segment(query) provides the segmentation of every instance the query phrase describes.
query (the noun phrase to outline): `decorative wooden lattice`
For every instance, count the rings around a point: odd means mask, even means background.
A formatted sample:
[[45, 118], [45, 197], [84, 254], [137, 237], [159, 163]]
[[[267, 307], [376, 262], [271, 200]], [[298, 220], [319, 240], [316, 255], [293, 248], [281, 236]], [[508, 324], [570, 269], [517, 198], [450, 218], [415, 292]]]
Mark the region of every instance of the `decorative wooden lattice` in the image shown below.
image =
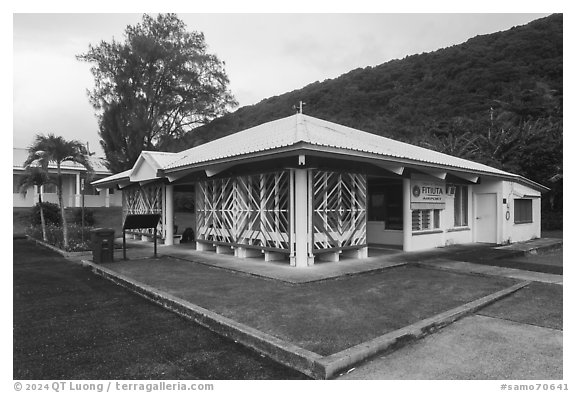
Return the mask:
[[[162, 202], [164, 190], [164, 186], [160, 183], [155, 185], [137, 186], [132, 186], [122, 190], [123, 205], [123, 221], [128, 214], [162, 214]], [[145, 234], [152, 234], [154, 229], [141, 229], [132, 231]], [[163, 234], [163, 220], [161, 219], [157, 228], [158, 233]]]
[[197, 239], [222, 243], [244, 245], [261, 248], [267, 248], [281, 250], [290, 250], [290, 224], [289, 213], [290, 191], [289, 172], [283, 171], [273, 173], [209, 180], [198, 183], [196, 193], [196, 231]]
[[347, 173], [324, 171], [315, 171], [313, 177], [313, 210], [312, 214], [313, 236], [313, 250], [323, 250], [333, 248], [340, 248], [366, 245], [366, 176], [362, 174]]

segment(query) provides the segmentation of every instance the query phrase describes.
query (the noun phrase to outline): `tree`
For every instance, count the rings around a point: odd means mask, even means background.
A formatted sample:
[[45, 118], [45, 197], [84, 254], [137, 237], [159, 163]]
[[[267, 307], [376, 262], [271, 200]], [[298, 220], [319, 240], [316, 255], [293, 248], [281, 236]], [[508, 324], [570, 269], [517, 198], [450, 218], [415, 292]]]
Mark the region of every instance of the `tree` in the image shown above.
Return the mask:
[[[37, 187], [39, 188], [46, 184], [55, 183], [46, 172], [41, 167], [28, 165], [26, 168], [24, 175], [20, 178], [19, 187], [19, 192], [24, 196], [26, 195], [29, 188], [33, 187]], [[41, 224], [43, 240], [47, 242], [46, 224], [43, 207], [42, 194], [40, 191], [38, 194], [38, 205], [40, 213]]]
[[75, 162], [84, 166], [88, 172], [92, 172], [93, 170], [88, 158], [88, 154], [81, 142], [75, 140], [67, 141], [62, 137], [49, 134], [46, 136], [42, 134], [37, 134], [32, 144], [28, 149], [29, 156], [24, 163], [25, 168], [33, 164], [40, 166], [45, 173], [47, 173], [49, 163], [52, 162], [56, 164], [57, 170], [57, 193], [62, 221], [64, 248], [68, 249], [68, 236], [67, 225], [63, 200], [62, 175], [61, 166], [63, 162], [68, 161]]
[[95, 80], [95, 88], [88, 92], [90, 101], [97, 112], [102, 146], [106, 154], [110, 170], [117, 172], [131, 168], [141, 151], [161, 149], [175, 139], [180, 138], [194, 128], [226, 113], [229, 108], [236, 107], [237, 103], [228, 88], [229, 80], [224, 69], [224, 64], [214, 55], [208, 53], [203, 33], [186, 31], [186, 25], [174, 14], [160, 14], [155, 18], [145, 14], [141, 23], [125, 28], [125, 42], [102, 42], [96, 46], [90, 45], [88, 52], [77, 56], [79, 60], [93, 63], [91, 70]]

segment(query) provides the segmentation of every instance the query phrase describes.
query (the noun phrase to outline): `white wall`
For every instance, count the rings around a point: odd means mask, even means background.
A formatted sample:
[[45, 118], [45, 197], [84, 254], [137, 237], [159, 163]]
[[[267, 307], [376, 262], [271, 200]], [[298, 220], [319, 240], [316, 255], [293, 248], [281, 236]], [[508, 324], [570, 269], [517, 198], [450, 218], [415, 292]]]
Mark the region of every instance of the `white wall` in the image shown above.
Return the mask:
[[[413, 233], [410, 226], [410, 239], [408, 247], [404, 247], [404, 251], [416, 251], [429, 249], [457, 244], [473, 243], [473, 232], [472, 228], [473, 222], [472, 197], [472, 189], [476, 186], [468, 185], [468, 227], [454, 227], [454, 195], [445, 195], [445, 209], [440, 211], [440, 227], [433, 230]], [[445, 190], [446, 182], [438, 179], [431, 178], [434, 182], [442, 184]], [[410, 195], [404, 195], [407, 200], [409, 207], [410, 201]]]
[[[503, 226], [501, 243], [511, 243], [529, 240], [541, 237], [541, 193], [538, 191], [517, 183], [509, 182], [504, 182], [503, 187], [503, 192], [507, 200], [507, 204], [503, 206]], [[532, 199], [532, 223], [528, 223], [514, 224], [514, 199], [518, 198], [522, 198], [527, 195], [534, 196]], [[509, 219], [506, 219], [507, 215], [506, 212], [509, 212]]]
[[[63, 177], [63, 199], [65, 207], [81, 207], [81, 196], [76, 194], [76, 177], [73, 175], [65, 174]], [[31, 186], [24, 197], [19, 193], [13, 193], [13, 207], [33, 207], [38, 201], [38, 197]], [[85, 207], [106, 207], [106, 196], [104, 191], [99, 195], [85, 195]], [[109, 196], [109, 206], [122, 206], [122, 194], [120, 190], [116, 190], [115, 193]], [[57, 193], [43, 193], [42, 201], [58, 204]]]
[[368, 221], [367, 224], [366, 234], [368, 243], [376, 244], [397, 245], [403, 245], [403, 230], [389, 230], [385, 229], [385, 222], [381, 221]]
[[34, 205], [37, 201], [37, 194], [35, 194], [33, 187], [30, 187], [27, 192], [25, 196], [19, 193], [13, 193], [13, 207], [30, 207]]

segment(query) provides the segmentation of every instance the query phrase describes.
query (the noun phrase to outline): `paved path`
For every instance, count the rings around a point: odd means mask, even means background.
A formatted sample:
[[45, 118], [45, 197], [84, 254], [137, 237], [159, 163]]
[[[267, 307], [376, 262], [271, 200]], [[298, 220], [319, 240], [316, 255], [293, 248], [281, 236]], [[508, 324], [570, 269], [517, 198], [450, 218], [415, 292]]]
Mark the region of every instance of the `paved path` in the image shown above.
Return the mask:
[[[530, 250], [556, 248], [562, 245], [562, 239], [537, 239], [535, 240], [502, 247], [496, 247], [478, 244], [461, 245], [424, 251], [404, 253], [400, 250], [377, 247], [369, 248], [369, 258], [361, 259], [343, 258], [338, 262], [318, 262], [304, 269], [290, 267], [288, 261], [276, 262], [265, 262], [263, 257], [240, 259], [228, 254], [217, 254], [212, 251], [197, 251], [194, 244], [183, 244], [170, 246], [158, 245], [158, 256], [166, 255], [207, 265], [273, 279], [295, 284], [299, 284], [325, 280], [362, 273], [371, 273], [412, 263], [420, 263], [451, 270], [500, 276], [517, 279], [562, 284], [562, 267], [542, 264], [513, 261], [521, 254]], [[152, 243], [135, 240], [128, 240], [128, 259], [136, 259], [153, 255]], [[122, 258], [121, 250], [116, 250], [116, 259]]]
[[517, 269], [496, 266], [484, 265], [466, 262], [438, 259], [434, 260], [422, 261], [418, 263], [423, 265], [450, 271], [457, 271], [465, 273], [472, 273], [511, 278], [526, 281], [532, 281], [563, 285], [563, 276], [554, 274], [529, 271]]
[[[382, 379], [395, 380], [402, 379], [469, 380], [473, 379], [512, 380], [536, 379], [541, 380], [562, 380], [562, 331], [514, 322], [496, 318], [476, 315], [457, 322], [438, 332], [388, 355], [369, 362], [342, 376], [341, 379]], [[495, 385], [494, 390], [500, 387]]]
[[14, 324], [13, 379], [301, 379], [305, 376], [246, 349], [141, 298], [97, 276], [51, 251], [26, 240], [14, 240]]
[[475, 315], [463, 319], [425, 338], [386, 356], [376, 358], [359, 366], [351, 372], [340, 377], [344, 379], [487, 379], [494, 380], [525, 379], [560, 380], [563, 376], [563, 331], [563, 303], [561, 286], [534, 282], [510, 296], [477, 311]]

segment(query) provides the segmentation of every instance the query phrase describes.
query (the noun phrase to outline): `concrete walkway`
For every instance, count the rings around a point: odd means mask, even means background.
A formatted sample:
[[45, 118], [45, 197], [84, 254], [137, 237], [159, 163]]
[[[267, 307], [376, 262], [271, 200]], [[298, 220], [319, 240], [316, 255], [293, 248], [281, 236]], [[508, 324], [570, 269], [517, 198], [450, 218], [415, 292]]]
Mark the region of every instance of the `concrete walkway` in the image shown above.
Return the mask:
[[[526, 270], [495, 266], [490, 266], [486, 261], [516, 257], [562, 247], [562, 239], [549, 238], [547, 239], [538, 239], [506, 246], [495, 246], [479, 244], [460, 245], [419, 252], [403, 252], [397, 249], [369, 248], [369, 257], [365, 259], [342, 258], [339, 262], [318, 262], [307, 268], [295, 268], [290, 266], [287, 260], [280, 262], [265, 262], [263, 257], [240, 259], [228, 254], [219, 254], [208, 251], [196, 251], [194, 243], [169, 246], [158, 244], [158, 255], [169, 256], [224, 269], [295, 284], [309, 283], [351, 275], [376, 272], [410, 263], [416, 263], [436, 268], [475, 274], [482, 274], [549, 283], [562, 284], [562, 275], [537, 272]], [[136, 259], [153, 256], [153, 243], [136, 240], [127, 240], [128, 247], [127, 252], [128, 259]], [[122, 251], [116, 249], [115, 258], [119, 261], [122, 257]], [[117, 244], [122, 241], [117, 238]]]
[[476, 380], [480, 379], [503, 380], [563, 380], [563, 344], [562, 331], [484, 316], [475, 315], [460, 320], [436, 333], [385, 356], [374, 359], [341, 376], [340, 379], [395, 380]]
[[552, 274], [515, 269], [503, 267], [484, 265], [458, 261], [438, 259], [418, 262], [418, 264], [439, 269], [451, 271], [456, 271], [464, 273], [504, 277], [528, 281], [532, 281], [555, 284], [563, 285], [563, 276], [561, 275]]
[[[406, 264], [406, 261], [392, 259], [393, 256], [403, 254], [398, 250], [391, 250], [383, 255], [371, 257], [364, 259], [343, 259], [336, 263], [326, 262], [317, 263], [304, 269], [291, 267], [287, 260], [282, 262], [265, 262], [263, 257], [240, 259], [228, 254], [219, 254], [208, 251], [196, 251], [194, 244], [181, 244], [172, 246], [159, 245], [157, 253], [162, 256], [169, 256], [210, 266], [240, 272], [259, 277], [272, 279], [294, 284], [308, 283], [363, 273], [372, 273]], [[127, 240], [128, 247], [127, 252], [128, 259], [136, 259], [153, 256], [152, 244], [147, 242]], [[122, 250], [115, 250], [115, 260], [122, 260]]]

